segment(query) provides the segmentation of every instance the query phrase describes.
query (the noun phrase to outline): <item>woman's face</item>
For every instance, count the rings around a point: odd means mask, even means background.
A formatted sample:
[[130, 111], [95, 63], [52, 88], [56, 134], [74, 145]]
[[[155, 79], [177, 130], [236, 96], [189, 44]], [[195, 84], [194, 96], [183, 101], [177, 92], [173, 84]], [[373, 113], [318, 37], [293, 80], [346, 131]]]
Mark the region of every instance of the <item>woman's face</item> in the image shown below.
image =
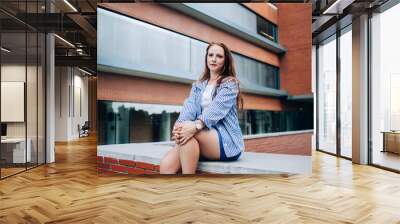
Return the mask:
[[210, 71], [213, 72], [218, 72], [222, 70], [225, 61], [224, 50], [221, 46], [217, 45], [213, 45], [209, 48], [207, 56], [207, 65]]

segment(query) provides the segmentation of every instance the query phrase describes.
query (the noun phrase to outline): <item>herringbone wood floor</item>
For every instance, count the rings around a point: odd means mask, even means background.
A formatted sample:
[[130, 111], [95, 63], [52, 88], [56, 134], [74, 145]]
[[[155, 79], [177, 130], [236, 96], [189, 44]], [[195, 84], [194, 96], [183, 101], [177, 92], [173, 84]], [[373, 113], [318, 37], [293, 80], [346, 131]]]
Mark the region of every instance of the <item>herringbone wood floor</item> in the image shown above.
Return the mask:
[[309, 176], [297, 175], [293, 176], [255, 175], [167, 177], [98, 176], [96, 172], [96, 139], [92, 137], [68, 144], [58, 144], [56, 148], [57, 163], [40, 167], [7, 179], [0, 181], [0, 223], [178, 223], [374, 223], [400, 223], [400, 175], [368, 166], [351, 165], [351, 162], [318, 152], [313, 152], [313, 174]]

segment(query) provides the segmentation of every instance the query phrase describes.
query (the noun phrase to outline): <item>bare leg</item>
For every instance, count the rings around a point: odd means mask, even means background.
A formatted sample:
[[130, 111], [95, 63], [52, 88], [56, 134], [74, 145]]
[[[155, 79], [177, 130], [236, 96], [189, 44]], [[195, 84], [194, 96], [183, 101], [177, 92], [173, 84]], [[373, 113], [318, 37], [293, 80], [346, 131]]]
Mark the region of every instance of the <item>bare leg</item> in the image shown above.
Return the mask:
[[219, 160], [220, 158], [220, 149], [218, 135], [217, 131], [215, 129], [212, 129], [208, 130], [203, 130], [197, 133], [194, 137], [198, 142], [200, 147], [201, 152], [200, 152], [202, 156], [206, 157], [207, 159], [214, 160]]
[[179, 151], [179, 146], [177, 146], [175, 147], [169, 151], [161, 161], [160, 166], [160, 174], [176, 174], [179, 170], [181, 167]]
[[180, 145], [179, 148], [180, 158], [182, 169], [182, 174], [195, 174], [196, 171], [199, 158], [200, 152], [199, 144], [195, 138], [191, 138], [191, 139], [187, 141], [184, 145]]

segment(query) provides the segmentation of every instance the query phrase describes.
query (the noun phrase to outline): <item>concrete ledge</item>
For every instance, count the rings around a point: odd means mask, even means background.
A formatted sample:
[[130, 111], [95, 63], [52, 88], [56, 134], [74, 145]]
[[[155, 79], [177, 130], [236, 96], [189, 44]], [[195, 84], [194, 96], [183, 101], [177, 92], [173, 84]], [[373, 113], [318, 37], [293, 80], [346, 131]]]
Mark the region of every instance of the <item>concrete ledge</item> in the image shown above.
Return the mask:
[[[199, 163], [199, 170], [210, 173], [227, 174], [311, 174], [312, 170], [311, 162], [311, 156], [289, 155], [280, 154], [260, 153], [246, 152], [236, 161], [230, 162], [208, 161]], [[106, 145], [98, 146], [98, 156], [112, 158], [120, 160], [127, 160], [152, 164], [157, 166], [166, 153], [174, 146], [174, 142], [162, 142], [158, 143], [140, 143], [124, 144]]]

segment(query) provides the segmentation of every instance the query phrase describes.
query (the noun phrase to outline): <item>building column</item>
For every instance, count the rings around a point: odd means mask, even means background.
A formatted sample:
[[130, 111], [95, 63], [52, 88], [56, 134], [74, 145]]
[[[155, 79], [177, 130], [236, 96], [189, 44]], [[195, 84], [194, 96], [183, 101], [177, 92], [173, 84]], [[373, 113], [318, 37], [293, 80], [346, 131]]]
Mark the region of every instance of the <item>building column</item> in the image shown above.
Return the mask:
[[352, 102], [352, 159], [354, 163], [361, 164], [368, 164], [368, 88], [368, 15], [363, 13], [360, 17], [353, 19], [352, 30], [352, 71], [353, 75], [352, 80], [352, 93], [353, 97]]
[[73, 94], [71, 90], [72, 86], [72, 67], [58, 66], [55, 70], [55, 86], [56, 84], [55, 93], [55, 128], [56, 126], [55, 135], [55, 141], [68, 141], [72, 138], [71, 135], [72, 116], [71, 105], [73, 98]]
[[54, 35], [51, 33], [46, 34], [46, 90], [46, 163], [50, 163], [55, 162], [55, 147], [54, 143], [55, 131], [55, 46]]

